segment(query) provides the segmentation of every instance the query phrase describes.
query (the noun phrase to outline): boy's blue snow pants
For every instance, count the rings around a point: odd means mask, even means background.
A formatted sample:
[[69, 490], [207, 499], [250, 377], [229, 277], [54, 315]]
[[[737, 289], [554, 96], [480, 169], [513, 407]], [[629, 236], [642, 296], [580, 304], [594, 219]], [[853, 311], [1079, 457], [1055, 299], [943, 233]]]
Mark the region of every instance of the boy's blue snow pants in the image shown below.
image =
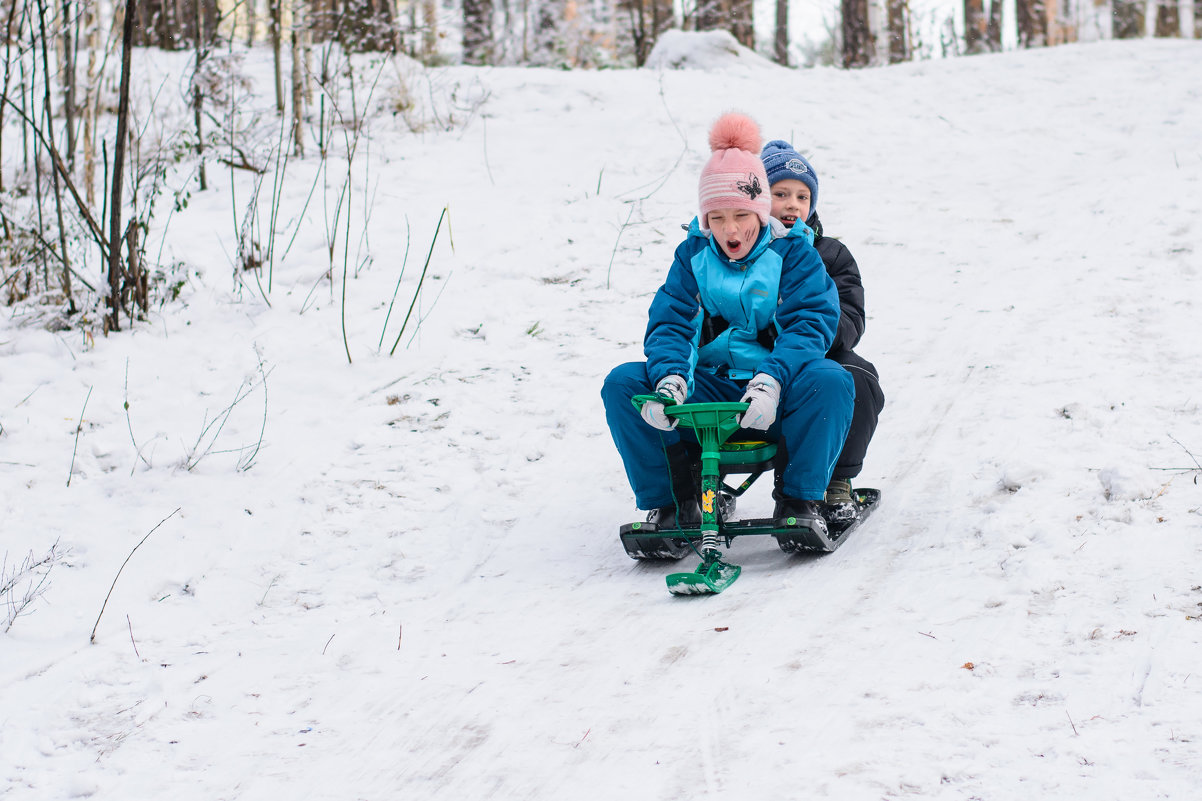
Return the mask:
[[[841, 365], [827, 358], [807, 363], [790, 386], [783, 387], [776, 421], [764, 435], [766, 440], [783, 442], [789, 459], [783, 477], [783, 491], [792, 498], [822, 500], [834, 466], [844, 446], [852, 416], [855, 392], [853, 378]], [[674, 504], [668, 461], [669, 449], [684, 437], [695, 442], [692, 432], [682, 427], [665, 433], [644, 421], [630, 399], [635, 395], [655, 392], [647, 375], [645, 362], [629, 362], [614, 368], [606, 378], [601, 393], [610, 431], [622, 459], [639, 509], [652, 509]], [[694, 390], [687, 402], [739, 401], [745, 392], [742, 384], [699, 369], [694, 372]]]

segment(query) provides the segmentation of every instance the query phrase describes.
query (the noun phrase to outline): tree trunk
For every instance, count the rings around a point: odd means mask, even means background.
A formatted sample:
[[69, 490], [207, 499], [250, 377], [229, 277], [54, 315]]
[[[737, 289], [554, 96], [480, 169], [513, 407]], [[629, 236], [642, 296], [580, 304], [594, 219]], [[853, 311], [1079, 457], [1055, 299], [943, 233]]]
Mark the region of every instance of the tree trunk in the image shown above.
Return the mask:
[[969, 55], [978, 54], [986, 50], [986, 33], [987, 21], [984, 13], [983, 0], [964, 0], [965, 53]]
[[695, 15], [695, 29], [699, 31], [714, 30], [727, 30], [745, 47], [754, 48], [754, 0], [698, 0]]
[[393, 50], [395, 42], [392, 32], [394, 25], [393, 5], [387, 0], [343, 0], [342, 11], [337, 17], [337, 39], [348, 52], [389, 52]]
[[98, 53], [101, 41], [99, 20], [93, 3], [84, 3], [85, 13], [84, 22], [87, 38], [88, 61], [85, 82], [85, 94], [82, 112], [84, 116], [83, 137], [84, 164], [83, 175], [86, 199], [89, 206], [95, 206], [95, 130], [98, 111]]
[[79, 19], [71, 13], [71, 0], [62, 0], [63, 24], [63, 47], [64, 55], [63, 68], [64, 100], [64, 122], [66, 129], [66, 148], [65, 161], [70, 167], [74, 167], [76, 143], [76, 60], [78, 49]]
[[1180, 14], [1178, 6], [1178, 0], [1160, 0], [1157, 7], [1155, 37], [1180, 37], [1181, 25]]
[[703, 31], [724, 29], [725, 18], [723, 0], [697, 0], [694, 18], [694, 26], [696, 31]]
[[138, 221], [132, 218], [127, 227], [125, 235], [127, 250], [127, 264], [126, 271], [128, 278], [127, 290], [132, 301], [128, 312], [131, 323], [134, 318], [134, 307], [140, 308], [144, 315], [148, 310], [149, 305], [148, 290], [148, 278], [141, 258]]
[[908, 0], [887, 0], [886, 4], [889, 56], [889, 64], [903, 63], [911, 58], [909, 31], [909, 11]]
[[[60, 256], [62, 264], [61, 279], [61, 287], [72, 314], [75, 309], [72, 293], [69, 257], [66, 241], [66, 232], [63, 215], [61, 190], [59, 173], [52, 163], [51, 171], [55, 200], [55, 206], [59, 237]], [[48, 52], [51, 43], [45, 27], [45, 7], [42, 0], [38, 0], [37, 7], [41, 37], [41, 53], [43, 69], [43, 82], [44, 92], [43, 107], [46, 138], [52, 149], [55, 139], [51, 98], [51, 74], [48, 62]]]
[[304, 77], [302, 41], [304, 26], [304, 18], [302, 0], [293, 0], [291, 37], [292, 129], [294, 155], [304, 157], [303, 115], [304, 107]]
[[[5, 16], [4, 44], [8, 46], [13, 44], [13, 26], [16, 19], [17, 3], [12, 2]], [[0, 90], [4, 98], [10, 97], [11, 85], [11, 69], [12, 61], [9, 50], [6, 51], [3, 86]], [[6, 104], [0, 101], [0, 132], [4, 129], [3, 123]], [[0, 137], [0, 165], [3, 165], [3, 137]], [[2, 168], [0, 171], [0, 191], [3, 191], [4, 184]], [[5, 238], [9, 235], [7, 217], [4, 218]], [[26, 130], [26, 126], [22, 126], [22, 130]]]
[[730, 0], [730, 9], [729, 13], [730, 25], [730, 31], [737, 41], [744, 46], [751, 49], [755, 49], [754, 14], [754, 0]]
[[538, 65], [547, 65], [557, 63], [557, 50], [560, 44], [558, 40], [559, 24], [563, 10], [561, 0], [543, 0], [538, 5], [535, 13], [533, 39], [532, 46], [529, 59]]
[[273, 55], [273, 63], [276, 105], [277, 113], [283, 115], [285, 106], [282, 70], [282, 0], [268, 0], [269, 24]]
[[134, 27], [134, 45], [141, 47], [154, 46], [158, 44], [156, 29], [157, 18], [161, 10], [161, 0], [142, 0], [136, 4], [136, 13]]
[[248, 48], [253, 46], [255, 42], [257, 22], [257, 4], [258, 0], [244, 0], [246, 21], [247, 28], [246, 37], [246, 44]]
[[194, 122], [197, 138], [197, 151], [199, 166], [199, 183], [201, 192], [207, 190], [207, 178], [204, 157], [204, 144], [202, 123], [203, 101], [204, 97], [202, 87], [202, 71], [205, 55], [205, 31], [203, 11], [200, 3], [195, 3], [195, 10], [196, 27], [195, 32], [195, 59], [192, 92]]
[[[437, 3], [433, 0], [422, 0], [422, 14], [424, 23], [422, 33], [422, 61], [431, 64], [437, 55], [438, 30], [437, 19]], [[491, 7], [489, 11], [491, 23]]]
[[869, 25], [869, 0], [841, 0], [843, 44], [842, 63], [844, 68], [865, 67], [871, 64], [875, 56], [875, 44], [873, 34]]
[[1113, 20], [1113, 37], [1117, 39], [1142, 38], [1145, 34], [1145, 0], [1112, 0]]
[[783, 66], [788, 66], [789, 62], [788, 55], [789, 40], [788, 25], [788, 0], [776, 0], [775, 9], [774, 54], [775, 61]]
[[673, 0], [621, 0], [617, 8], [626, 15], [628, 22], [628, 30], [636, 66], [642, 67], [661, 34], [672, 27], [674, 20]]
[[991, 0], [990, 8], [987, 27], [987, 41], [989, 48], [992, 52], [1000, 52], [1002, 49], [1001, 37], [1002, 25], [1002, 0]]
[[[217, 0], [138, 0], [135, 16], [134, 41], [135, 46], [156, 47], [167, 50], [179, 50], [191, 47], [201, 26], [198, 22], [198, 12], [202, 17], [203, 29], [207, 34], [205, 44], [210, 46], [216, 37], [218, 16]], [[96, 0], [83, 0], [91, 4]]]
[[493, 61], [493, 0], [463, 0], [463, 60], [465, 64], [476, 65], [491, 65]]
[[119, 314], [121, 307], [121, 277], [122, 195], [125, 148], [128, 128], [131, 61], [136, 5], [136, 0], [126, 0], [122, 42], [122, 62], [118, 103], [117, 130], [113, 161], [110, 209], [109, 274], [109, 288], [107, 328], [113, 331], [120, 330]]
[[1019, 46], [1026, 48], [1047, 46], [1047, 21], [1045, 0], [1016, 0], [1016, 12]]

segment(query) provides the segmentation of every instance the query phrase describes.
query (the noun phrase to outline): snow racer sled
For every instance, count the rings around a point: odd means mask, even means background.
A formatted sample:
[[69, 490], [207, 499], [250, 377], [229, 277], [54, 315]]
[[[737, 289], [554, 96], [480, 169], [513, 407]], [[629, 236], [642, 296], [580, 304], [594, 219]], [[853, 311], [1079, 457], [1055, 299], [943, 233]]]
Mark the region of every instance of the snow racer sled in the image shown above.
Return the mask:
[[[880, 490], [859, 488], [852, 491], [857, 514], [849, 520], [809, 520], [793, 517], [738, 520], [733, 518], [734, 503], [761, 475], [773, 469], [777, 451], [777, 443], [743, 438], [750, 432], [739, 429], [738, 418], [749, 406], [745, 402], [676, 403], [660, 395], [638, 395], [631, 399], [638, 409], [649, 400], [664, 403], [666, 414], [693, 430], [700, 446], [700, 523], [662, 530], [653, 522], [636, 522], [620, 526], [620, 539], [628, 555], [639, 560], [677, 560], [694, 551], [703, 560], [693, 572], [668, 574], [668, 591], [678, 595], [719, 593], [736, 581], [742, 567], [723, 561], [719, 543], [729, 547], [734, 537], [757, 534], [773, 536], [783, 552], [833, 552], [874, 509], [880, 498]], [[748, 475], [738, 486], [732, 487], [723, 480], [729, 475]]]

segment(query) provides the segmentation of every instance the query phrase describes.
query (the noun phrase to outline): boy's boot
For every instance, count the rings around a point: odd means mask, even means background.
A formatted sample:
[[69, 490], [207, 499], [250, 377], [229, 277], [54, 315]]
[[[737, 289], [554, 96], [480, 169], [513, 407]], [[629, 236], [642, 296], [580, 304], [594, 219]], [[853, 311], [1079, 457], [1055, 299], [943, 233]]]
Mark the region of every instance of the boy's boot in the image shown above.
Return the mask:
[[832, 523], [845, 523], [853, 521], [858, 516], [858, 508], [851, 494], [852, 488], [850, 480], [834, 478], [829, 482], [824, 501], [827, 517]]

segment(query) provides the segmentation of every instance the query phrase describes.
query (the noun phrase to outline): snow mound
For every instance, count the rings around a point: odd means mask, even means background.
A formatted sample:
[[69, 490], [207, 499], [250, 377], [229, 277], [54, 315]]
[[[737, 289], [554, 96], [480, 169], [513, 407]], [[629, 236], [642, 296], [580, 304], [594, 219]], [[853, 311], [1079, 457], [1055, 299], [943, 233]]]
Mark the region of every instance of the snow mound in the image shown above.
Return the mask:
[[661, 35], [645, 63], [647, 69], [724, 69], [736, 65], [760, 67], [773, 67], [778, 65], [738, 43], [729, 31], [688, 32], [677, 30], [670, 30]]

